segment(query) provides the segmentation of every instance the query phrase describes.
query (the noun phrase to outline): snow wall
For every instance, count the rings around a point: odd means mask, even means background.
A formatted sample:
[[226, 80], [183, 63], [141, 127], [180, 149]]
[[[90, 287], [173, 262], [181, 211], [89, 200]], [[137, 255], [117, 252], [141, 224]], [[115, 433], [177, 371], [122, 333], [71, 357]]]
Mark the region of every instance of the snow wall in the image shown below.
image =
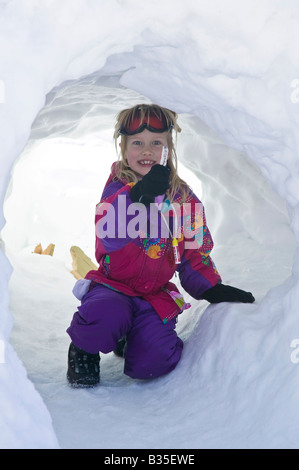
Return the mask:
[[[297, 446], [299, 434], [298, 425], [298, 370], [290, 358], [290, 342], [299, 336], [297, 305], [299, 301], [298, 256], [294, 243], [299, 237], [298, 126], [299, 122], [298, 63], [299, 55], [298, 40], [299, 12], [295, 1], [243, 1], [241, 10], [238, 1], [151, 1], [139, 8], [137, 0], [83, 1], [13, 1], [0, 3], [1, 165], [1, 207], [10, 181], [12, 166], [22, 152], [29, 138], [33, 122], [45, 103], [46, 95], [54, 88], [69, 80], [87, 80], [80, 77], [106, 77], [112, 77], [118, 88], [131, 89], [158, 103], [182, 114], [181, 124], [188, 137], [183, 140], [179, 153], [185, 165], [202, 179], [204, 202], [212, 220], [211, 227], [216, 244], [233, 246], [235, 231], [275, 249], [279, 260], [280, 253], [291, 253], [293, 260], [291, 276], [260, 299], [251, 315], [245, 315], [237, 326], [235, 311], [231, 310], [220, 318], [203, 316], [200, 337], [202, 352], [201, 381], [210, 381], [210, 362], [219, 360], [224, 352], [216, 348], [219, 342], [226, 347], [226, 361], [221, 367], [236, 366], [235, 374], [239, 381], [233, 389], [236, 402], [258, 375], [265, 377], [256, 393], [261, 404], [266, 403], [271, 389], [273, 406], [269, 408], [269, 420], [264, 431], [275, 429], [268, 446]], [[41, 398], [27, 377], [24, 367], [9, 342], [13, 319], [9, 309], [8, 285], [12, 270], [3, 248], [1, 252], [0, 297], [1, 313], [0, 339], [5, 354], [0, 365], [1, 448], [54, 448], [59, 446], [48, 411]], [[226, 205], [238, 216], [238, 224], [225, 210]], [[222, 388], [231, 394], [232, 388], [224, 380]], [[4, 228], [5, 220], [1, 209], [0, 228]], [[214, 161], [210, 159], [209, 145], [213, 146]], [[248, 184], [255, 188], [249, 193], [246, 189]], [[116, 108], [121, 109], [123, 104], [118, 100]], [[290, 237], [288, 217], [293, 233]], [[203, 142], [201, 134], [210, 137]], [[263, 225], [272, 230], [263, 231]], [[234, 363], [236, 356], [242, 359]]]

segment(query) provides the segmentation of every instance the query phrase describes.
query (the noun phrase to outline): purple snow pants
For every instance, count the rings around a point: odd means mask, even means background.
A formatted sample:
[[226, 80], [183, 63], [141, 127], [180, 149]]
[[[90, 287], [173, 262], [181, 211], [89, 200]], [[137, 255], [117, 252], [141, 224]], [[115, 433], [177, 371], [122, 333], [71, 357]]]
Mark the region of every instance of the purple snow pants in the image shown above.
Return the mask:
[[151, 379], [168, 373], [175, 368], [181, 357], [183, 346], [183, 342], [177, 335], [175, 331], [175, 319], [164, 324], [152, 306], [145, 300], [140, 297], [132, 297], [115, 291], [97, 283], [81, 300], [81, 305], [74, 315], [70, 327], [66, 330], [71, 339], [76, 346], [90, 353], [108, 353], [116, 349], [118, 340], [125, 336], [127, 341], [124, 356], [124, 373], [132, 378], [145, 379]]

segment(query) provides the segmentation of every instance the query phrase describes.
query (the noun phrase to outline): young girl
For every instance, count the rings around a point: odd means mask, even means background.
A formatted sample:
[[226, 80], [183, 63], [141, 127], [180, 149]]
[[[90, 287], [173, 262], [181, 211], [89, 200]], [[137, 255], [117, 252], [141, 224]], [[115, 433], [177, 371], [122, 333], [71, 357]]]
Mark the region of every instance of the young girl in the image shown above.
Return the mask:
[[182, 287], [196, 300], [204, 299], [211, 303], [226, 302], [255, 302], [251, 293], [223, 284], [210, 256], [214, 244], [206, 224], [203, 206], [188, 186], [177, 174], [177, 161], [173, 136], [180, 132], [176, 113], [156, 105], [141, 104], [120, 112], [117, 118], [114, 137], [116, 145], [120, 136], [120, 160], [112, 165], [112, 169], [96, 211], [96, 258], [99, 264], [98, 270], [89, 272], [84, 279], [75, 283], [74, 294], [82, 301], [67, 331], [72, 341], [69, 348], [67, 379], [74, 386], [93, 386], [99, 383], [99, 352], [106, 353], [113, 351], [124, 358], [124, 373], [133, 378], [150, 379], [169, 373], [175, 368], [181, 357], [183, 345], [175, 330], [177, 316], [190, 305], [185, 303], [175, 284], [169, 281], [177, 271]]

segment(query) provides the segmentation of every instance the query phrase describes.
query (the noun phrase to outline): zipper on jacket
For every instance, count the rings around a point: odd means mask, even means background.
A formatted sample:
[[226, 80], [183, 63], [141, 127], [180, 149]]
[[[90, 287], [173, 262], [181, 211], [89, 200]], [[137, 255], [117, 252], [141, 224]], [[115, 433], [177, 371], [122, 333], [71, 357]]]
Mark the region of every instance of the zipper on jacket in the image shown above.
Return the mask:
[[[179, 264], [181, 263], [180, 250], [179, 252], [178, 242], [177, 238], [175, 236], [175, 232], [173, 229], [173, 233], [171, 230], [162, 211], [160, 211], [161, 216], [171, 236], [172, 243], [172, 247], [174, 259], [175, 264]], [[173, 210], [175, 222], [175, 226], [176, 230], [178, 228], [177, 225], [178, 224], [176, 212], [174, 211]]]

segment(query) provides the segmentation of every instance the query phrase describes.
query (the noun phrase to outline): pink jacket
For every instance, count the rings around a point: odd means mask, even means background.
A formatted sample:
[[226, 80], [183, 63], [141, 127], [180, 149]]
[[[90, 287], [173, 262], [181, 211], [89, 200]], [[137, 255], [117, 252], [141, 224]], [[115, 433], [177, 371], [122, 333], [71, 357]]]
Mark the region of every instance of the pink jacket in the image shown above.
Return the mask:
[[[173, 275], [178, 272], [182, 287], [195, 299], [200, 299], [203, 292], [222, 281], [209, 254], [214, 245], [206, 223], [203, 206], [196, 196], [190, 191], [186, 204], [182, 204], [181, 195], [176, 195], [172, 207], [166, 199], [162, 211], [153, 205], [149, 208], [133, 203], [130, 198], [130, 191], [133, 184], [115, 178], [115, 162], [110, 176], [105, 186], [101, 200], [97, 207], [95, 219], [96, 229], [96, 258], [99, 264], [98, 270], [88, 272], [86, 278], [131, 296], [141, 296], [152, 305], [164, 323], [173, 318], [191, 305], [185, 303], [175, 284], [171, 282]], [[176, 235], [180, 257], [180, 264], [175, 263], [172, 239]]]

